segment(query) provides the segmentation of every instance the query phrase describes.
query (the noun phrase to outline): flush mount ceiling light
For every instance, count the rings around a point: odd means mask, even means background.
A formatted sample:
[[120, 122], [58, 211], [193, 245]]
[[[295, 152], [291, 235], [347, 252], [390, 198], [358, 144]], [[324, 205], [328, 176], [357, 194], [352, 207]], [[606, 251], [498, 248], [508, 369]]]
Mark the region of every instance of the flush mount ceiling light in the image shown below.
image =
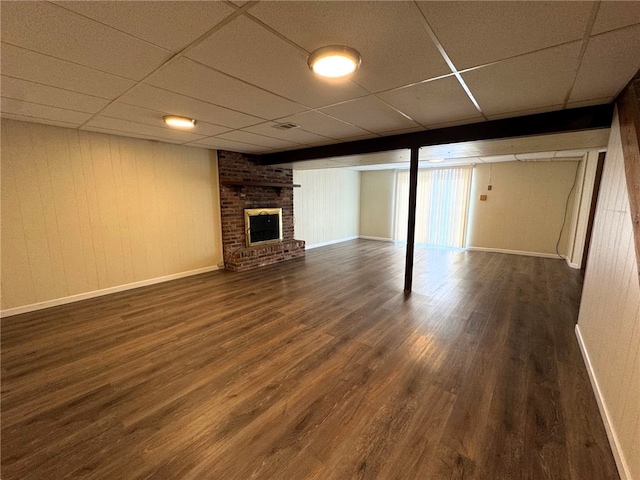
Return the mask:
[[172, 115], [162, 116], [164, 122], [171, 127], [185, 129], [190, 129], [194, 127], [198, 122], [194, 119], [186, 117]]
[[427, 160], [431, 163], [439, 163], [444, 161], [444, 159], [442, 158], [434, 158]]
[[315, 51], [309, 56], [308, 61], [309, 68], [315, 73], [322, 76], [332, 78], [339, 78], [351, 74], [360, 66], [361, 60], [361, 56], [355, 49], [344, 46], [326, 46]]

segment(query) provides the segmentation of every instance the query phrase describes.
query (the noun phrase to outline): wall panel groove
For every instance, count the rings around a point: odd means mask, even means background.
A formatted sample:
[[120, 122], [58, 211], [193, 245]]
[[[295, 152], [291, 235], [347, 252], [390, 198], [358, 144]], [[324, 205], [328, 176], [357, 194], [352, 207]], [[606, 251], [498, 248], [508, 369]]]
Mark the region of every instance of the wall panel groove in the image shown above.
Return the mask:
[[217, 160], [214, 153], [207, 150], [2, 119], [2, 236], [1, 253], [2, 275], [2, 309], [6, 310], [216, 266], [222, 258], [218, 196]]
[[320, 170], [301, 170], [293, 172], [293, 182], [302, 186], [294, 190], [294, 213], [296, 238], [305, 240], [307, 247], [357, 237], [359, 232], [360, 190], [360, 172], [350, 169], [335, 168]]
[[623, 152], [617, 111], [612, 126], [594, 224], [592, 241], [586, 271], [578, 324], [578, 332], [607, 429], [622, 478], [640, 480], [640, 432], [638, 428], [640, 420], [640, 284], [638, 280], [637, 264], [629, 202], [625, 180]]

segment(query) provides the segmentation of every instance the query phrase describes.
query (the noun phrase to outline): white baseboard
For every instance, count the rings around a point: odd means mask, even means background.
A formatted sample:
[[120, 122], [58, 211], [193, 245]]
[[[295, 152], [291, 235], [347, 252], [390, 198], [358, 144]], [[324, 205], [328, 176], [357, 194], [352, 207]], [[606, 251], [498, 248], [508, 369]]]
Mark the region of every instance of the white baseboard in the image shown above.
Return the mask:
[[219, 266], [212, 266], [165, 276], [107, 288], [103, 289], [60, 298], [8, 309], [0, 311], [0, 318], [12, 316], [79, 301], [146, 286], [213, 271], [218, 270]]
[[344, 242], [347, 241], [353, 240], [359, 238], [358, 236], [350, 236], [352, 237], [348, 237], [330, 241], [318, 243], [312, 245], [306, 244], [305, 246], [305, 250], [309, 250], [315, 248], [331, 245]]
[[389, 238], [381, 237], [369, 236], [359, 235], [358, 238], [362, 239], [387, 242], [393, 243], [394, 241], [393, 239]]
[[581, 265], [574, 263], [571, 262], [568, 256], [564, 255], [562, 255], [562, 258], [564, 258], [568, 266], [575, 269], [580, 269], [581, 267]]
[[478, 247], [469, 246], [465, 248], [468, 250], [491, 252], [513, 254], [527, 256], [541, 257], [546, 258], [554, 258], [558, 259], [559, 257], [555, 254], [544, 253], [512, 250], [494, 248]]
[[630, 469], [625, 458], [611, 420], [611, 416], [607, 407], [606, 402], [603, 396], [590, 358], [580, 330], [579, 325], [576, 325], [575, 330], [576, 335], [589, 377], [596, 399], [609, 441], [611, 447], [621, 480], [632, 480]]

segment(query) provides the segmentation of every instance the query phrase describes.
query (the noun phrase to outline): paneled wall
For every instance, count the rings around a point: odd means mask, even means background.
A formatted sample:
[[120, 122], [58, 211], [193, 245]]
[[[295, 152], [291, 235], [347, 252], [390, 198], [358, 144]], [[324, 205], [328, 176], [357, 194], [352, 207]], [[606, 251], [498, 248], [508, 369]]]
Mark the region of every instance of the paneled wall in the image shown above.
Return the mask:
[[[566, 202], [575, 178], [579, 162], [510, 162], [476, 165], [472, 182], [468, 228], [467, 246], [471, 247], [548, 255], [556, 255], [556, 246], [562, 225]], [[566, 222], [559, 247], [560, 254], [566, 255], [568, 239], [571, 231], [574, 193], [569, 200]], [[486, 201], [480, 201], [480, 194], [488, 195]], [[488, 183], [492, 183], [492, 190], [488, 190]]]
[[585, 277], [577, 331], [596, 393], [619, 467], [626, 479], [640, 480], [640, 290], [625, 176], [618, 115], [616, 110], [608, 146]]
[[294, 206], [295, 234], [296, 238], [306, 241], [307, 248], [336, 242], [358, 236], [359, 222], [359, 205], [360, 191], [359, 172], [351, 169], [325, 169], [323, 170], [304, 170], [294, 171], [294, 184], [300, 184], [301, 188], [294, 188]]
[[2, 232], [1, 254], [2, 306], [4, 310], [215, 266], [222, 260], [217, 165], [214, 151], [2, 119], [1, 200]]
[[391, 240], [393, 237], [393, 229], [395, 187], [395, 170], [376, 170], [372, 171], [362, 171], [360, 174], [360, 236]]

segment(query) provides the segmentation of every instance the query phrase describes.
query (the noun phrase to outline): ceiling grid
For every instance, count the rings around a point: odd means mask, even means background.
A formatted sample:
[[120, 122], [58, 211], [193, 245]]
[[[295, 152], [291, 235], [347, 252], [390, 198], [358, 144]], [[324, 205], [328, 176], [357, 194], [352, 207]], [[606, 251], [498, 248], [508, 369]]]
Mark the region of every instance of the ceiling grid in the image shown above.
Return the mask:
[[[209, 148], [217, 148], [261, 154], [460, 125], [610, 102], [640, 67], [640, 2], [424, 2], [420, 1], [300, 2], [97, 2], [2, 2], [2, 62], [1, 115], [7, 118]], [[307, 55], [319, 47], [334, 44], [349, 45], [363, 55], [362, 67], [347, 81], [325, 81], [313, 75], [305, 64]], [[168, 129], [160, 119], [169, 113], [199, 119], [198, 127], [190, 133]], [[272, 125], [292, 122], [300, 127], [280, 131]]]

